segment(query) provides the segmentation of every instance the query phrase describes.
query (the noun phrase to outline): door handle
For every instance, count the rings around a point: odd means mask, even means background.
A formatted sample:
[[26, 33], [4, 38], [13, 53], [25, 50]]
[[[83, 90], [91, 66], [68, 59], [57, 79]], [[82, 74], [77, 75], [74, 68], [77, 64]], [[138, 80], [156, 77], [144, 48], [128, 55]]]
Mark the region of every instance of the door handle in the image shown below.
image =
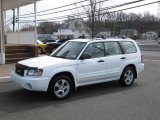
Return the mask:
[[100, 60], [97, 62], [101, 63], [99, 62], [104, 62], [104, 60]]
[[122, 57], [119, 59], [126, 59], [126, 57]]

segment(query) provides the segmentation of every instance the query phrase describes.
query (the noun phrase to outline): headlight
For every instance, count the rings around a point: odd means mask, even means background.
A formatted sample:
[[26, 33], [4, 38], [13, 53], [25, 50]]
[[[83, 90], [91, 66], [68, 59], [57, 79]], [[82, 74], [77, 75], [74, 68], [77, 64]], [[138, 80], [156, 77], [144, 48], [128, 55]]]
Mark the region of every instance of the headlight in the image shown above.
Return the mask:
[[27, 70], [27, 75], [30, 76], [41, 76], [43, 72], [43, 70], [41, 69], [30, 69], [32, 70]]

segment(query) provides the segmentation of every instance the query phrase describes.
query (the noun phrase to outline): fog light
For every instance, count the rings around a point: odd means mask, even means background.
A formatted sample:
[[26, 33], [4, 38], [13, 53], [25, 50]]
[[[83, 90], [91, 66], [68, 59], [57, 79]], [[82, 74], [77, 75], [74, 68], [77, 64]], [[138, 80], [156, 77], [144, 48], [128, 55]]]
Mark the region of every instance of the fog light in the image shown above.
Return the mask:
[[27, 89], [32, 90], [32, 85], [30, 83], [26, 83], [25, 85]]

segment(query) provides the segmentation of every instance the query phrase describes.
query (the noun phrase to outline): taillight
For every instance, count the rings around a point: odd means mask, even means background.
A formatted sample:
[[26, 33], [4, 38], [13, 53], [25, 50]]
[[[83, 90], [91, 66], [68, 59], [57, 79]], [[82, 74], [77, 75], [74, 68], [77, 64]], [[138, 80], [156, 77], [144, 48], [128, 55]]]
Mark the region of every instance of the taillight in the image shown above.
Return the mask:
[[141, 52], [141, 63], [145, 62], [144, 61], [143, 58], [143, 54]]

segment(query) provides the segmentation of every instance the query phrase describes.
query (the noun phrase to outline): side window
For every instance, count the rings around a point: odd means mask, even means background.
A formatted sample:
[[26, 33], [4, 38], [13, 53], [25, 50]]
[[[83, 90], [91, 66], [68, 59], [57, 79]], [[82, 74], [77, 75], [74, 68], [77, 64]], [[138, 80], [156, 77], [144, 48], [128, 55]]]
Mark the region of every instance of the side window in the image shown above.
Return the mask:
[[136, 53], [137, 51], [137, 50], [133, 42], [128, 41], [125, 41], [121, 42], [122, 47], [124, 51], [124, 52], [128, 54], [129, 53]]
[[113, 42], [115, 41], [111, 42], [113, 41], [109, 42], [105, 42], [105, 48], [107, 55], [115, 55], [122, 54], [122, 51], [118, 43], [119, 42]]
[[104, 50], [105, 52], [104, 48], [104, 44], [102, 43], [93, 43], [91, 44], [90, 44], [84, 52], [83, 54], [87, 54], [91, 55], [92, 58], [104, 57], [105, 55], [105, 54]]

